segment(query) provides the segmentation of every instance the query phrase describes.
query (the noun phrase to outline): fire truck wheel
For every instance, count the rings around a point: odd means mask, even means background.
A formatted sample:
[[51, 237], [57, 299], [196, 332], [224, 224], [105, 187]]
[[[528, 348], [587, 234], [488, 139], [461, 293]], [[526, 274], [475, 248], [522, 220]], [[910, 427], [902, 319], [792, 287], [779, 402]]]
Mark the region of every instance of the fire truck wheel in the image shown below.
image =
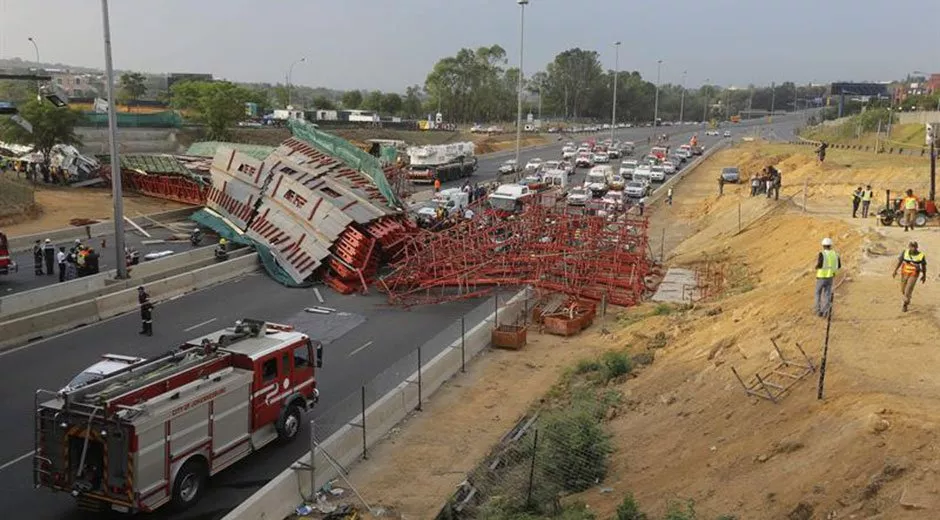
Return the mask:
[[297, 406], [291, 405], [283, 411], [281, 416], [276, 425], [277, 430], [279, 437], [282, 442], [288, 442], [294, 439], [298, 434], [300, 427], [300, 411]]
[[203, 492], [207, 478], [207, 471], [204, 463], [201, 460], [193, 459], [186, 462], [177, 474], [174, 482], [173, 493], [173, 500], [174, 506], [178, 509], [185, 509], [191, 506], [199, 499]]

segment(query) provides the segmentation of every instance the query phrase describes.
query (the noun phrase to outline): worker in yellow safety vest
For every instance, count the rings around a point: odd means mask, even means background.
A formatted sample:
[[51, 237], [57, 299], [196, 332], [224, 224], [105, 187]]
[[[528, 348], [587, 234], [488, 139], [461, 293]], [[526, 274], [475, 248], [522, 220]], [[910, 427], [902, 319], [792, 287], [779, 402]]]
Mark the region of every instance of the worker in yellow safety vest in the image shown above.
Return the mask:
[[822, 239], [821, 244], [823, 248], [817, 256], [816, 268], [815, 311], [818, 316], [823, 317], [827, 316], [831, 308], [832, 296], [833, 280], [841, 266], [841, 260], [836, 252], [832, 248], [833, 242], [829, 237]]
[[908, 189], [905, 196], [902, 201], [902, 206], [904, 213], [904, 231], [908, 231], [913, 228], [918, 207], [918, 199], [913, 194], [912, 190]]
[[906, 249], [899, 255], [897, 264], [893, 272], [892, 277], [896, 277], [900, 268], [901, 274], [901, 289], [903, 297], [902, 311], [906, 312], [912, 297], [913, 291], [919, 275], [922, 283], [926, 283], [926, 258], [924, 253], [918, 250], [918, 243], [915, 241], [911, 241]]
[[872, 189], [870, 185], [866, 185], [865, 189], [863, 191], [861, 200], [862, 204], [862, 218], [868, 218], [869, 211], [871, 202], [873, 197], [873, 193]]

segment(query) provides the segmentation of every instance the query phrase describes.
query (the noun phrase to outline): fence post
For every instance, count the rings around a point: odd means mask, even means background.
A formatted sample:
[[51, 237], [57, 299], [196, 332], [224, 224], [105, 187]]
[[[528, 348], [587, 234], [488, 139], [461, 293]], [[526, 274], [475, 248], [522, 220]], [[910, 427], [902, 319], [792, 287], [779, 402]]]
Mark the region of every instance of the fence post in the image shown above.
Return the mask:
[[368, 460], [367, 447], [366, 415], [365, 413], [366, 407], [366, 393], [364, 384], [361, 388], [361, 415], [362, 437], [362, 444], [363, 459]]
[[461, 332], [461, 372], [465, 374], [465, 317], [461, 316], [460, 320]]
[[660, 263], [664, 263], [664, 255], [665, 235], [666, 231], [665, 226], [662, 231], [661, 238], [661, 246]]
[[533, 487], [535, 464], [537, 455], [538, 439], [538, 432], [537, 428], [534, 432], [534, 436], [532, 454], [532, 459], [530, 465], [529, 480], [528, 484], [527, 497], [526, 505], [531, 505]]
[[317, 489], [316, 484], [315, 458], [317, 445], [316, 440], [315, 419], [310, 419], [310, 455], [309, 466], [311, 486], [310, 489], [310, 494], [311, 500], [315, 500], [316, 493]]
[[416, 410], [421, 411], [422, 409], [422, 358], [421, 347], [418, 347], [417, 352], [418, 368], [417, 372], [418, 376], [418, 402]]
[[494, 294], [494, 325], [497, 329], [499, 327], [498, 312], [498, 292]]

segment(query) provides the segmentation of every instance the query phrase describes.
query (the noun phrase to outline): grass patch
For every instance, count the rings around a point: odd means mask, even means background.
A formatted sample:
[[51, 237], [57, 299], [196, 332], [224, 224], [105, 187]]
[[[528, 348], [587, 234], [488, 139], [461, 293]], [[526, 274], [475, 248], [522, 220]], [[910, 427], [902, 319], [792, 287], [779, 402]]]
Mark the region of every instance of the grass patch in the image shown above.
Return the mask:
[[667, 316], [671, 314], [674, 310], [672, 306], [668, 304], [662, 303], [656, 306], [653, 310], [651, 314], [654, 316]]

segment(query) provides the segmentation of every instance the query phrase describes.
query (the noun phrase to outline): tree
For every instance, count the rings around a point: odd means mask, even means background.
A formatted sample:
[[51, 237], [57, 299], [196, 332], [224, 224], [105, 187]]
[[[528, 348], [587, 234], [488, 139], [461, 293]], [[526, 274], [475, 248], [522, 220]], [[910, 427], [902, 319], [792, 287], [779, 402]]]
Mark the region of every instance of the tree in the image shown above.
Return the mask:
[[245, 88], [226, 81], [211, 82], [185, 81], [173, 85], [171, 89], [171, 105], [175, 108], [193, 112], [197, 120], [206, 125], [209, 139], [225, 139], [229, 134], [229, 128], [245, 116], [245, 102], [258, 101], [257, 93]]
[[345, 109], [352, 110], [358, 109], [363, 103], [363, 96], [361, 92], [357, 90], [352, 90], [344, 93], [342, 97], [342, 104]]
[[400, 113], [403, 105], [403, 101], [400, 95], [396, 93], [388, 93], [383, 95], [381, 106], [381, 113], [385, 114], [394, 115]]
[[420, 86], [415, 85], [413, 86], [407, 87], [405, 97], [402, 102], [401, 111], [405, 117], [412, 118], [419, 118], [422, 112], [422, 103], [420, 94], [421, 90]]
[[137, 101], [147, 93], [146, 78], [142, 73], [132, 72], [134, 73], [125, 73], [120, 76], [120, 99], [126, 104], [131, 101]]
[[319, 95], [313, 98], [313, 107], [320, 110], [335, 110], [336, 107], [334, 102], [325, 96]]
[[0, 81], [0, 100], [11, 102], [17, 105], [25, 103], [32, 99], [36, 99], [36, 84], [33, 82], [10, 80]]
[[42, 154], [47, 165], [50, 158], [50, 153], [55, 144], [78, 145], [82, 143], [74, 131], [76, 125], [82, 116], [79, 112], [68, 108], [60, 108], [47, 101], [39, 102], [34, 99], [19, 107], [19, 115], [32, 125], [32, 134], [9, 118], [0, 118], [0, 140], [25, 145], [33, 145], [33, 150]]
[[480, 47], [476, 49], [462, 49], [454, 56], [439, 60], [427, 77], [425, 83], [425, 90], [430, 96], [428, 107], [435, 112], [439, 107], [447, 120], [456, 122], [489, 121], [510, 118], [515, 112], [515, 86], [507, 81], [510, 71], [503, 68], [507, 62], [505, 50], [497, 44], [490, 47]]
[[381, 111], [383, 101], [384, 97], [381, 91], [376, 90], [368, 93], [361, 105], [361, 109], [378, 112]]

